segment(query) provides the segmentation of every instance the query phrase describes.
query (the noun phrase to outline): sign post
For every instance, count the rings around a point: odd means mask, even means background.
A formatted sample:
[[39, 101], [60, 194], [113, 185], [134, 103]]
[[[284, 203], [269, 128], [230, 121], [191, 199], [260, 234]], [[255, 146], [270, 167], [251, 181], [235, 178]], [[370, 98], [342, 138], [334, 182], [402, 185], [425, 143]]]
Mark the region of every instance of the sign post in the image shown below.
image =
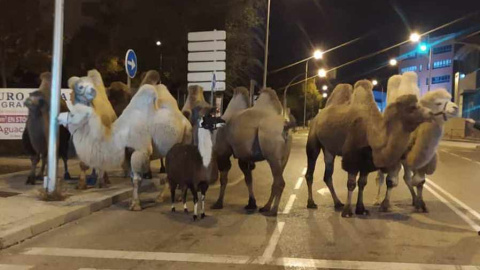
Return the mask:
[[132, 49], [129, 49], [126, 54], [125, 59], [125, 68], [127, 75], [127, 84], [130, 89], [131, 87], [131, 79], [135, 77], [137, 70], [137, 57], [135, 53]]

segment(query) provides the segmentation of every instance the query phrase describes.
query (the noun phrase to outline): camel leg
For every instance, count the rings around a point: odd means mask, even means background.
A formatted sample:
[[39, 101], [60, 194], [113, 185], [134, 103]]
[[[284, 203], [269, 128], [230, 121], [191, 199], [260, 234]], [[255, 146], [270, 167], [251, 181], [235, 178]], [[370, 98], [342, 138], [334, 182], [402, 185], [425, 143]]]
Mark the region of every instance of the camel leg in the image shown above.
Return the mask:
[[157, 203], [161, 203], [164, 202], [164, 198], [166, 198], [168, 190], [169, 190], [169, 183], [167, 180], [166, 183], [162, 191], [157, 197], [156, 201]]
[[103, 188], [107, 187], [107, 185], [105, 181], [105, 178], [106, 172], [102, 170], [98, 170], [98, 179], [96, 184], [97, 188]]
[[70, 173], [69, 175], [68, 164], [68, 158], [66, 157], [62, 157], [62, 160], [64, 164], [64, 180], [70, 180], [71, 178]]
[[423, 187], [425, 183], [425, 175], [416, 171], [414, 175], [412, 183], [416, 183], [417, 182], [416, 186], [417, 192], [417, 197], [415, 205], [416, 210], [419, 212], [429, 213], [425, 203], [423, 199]]
[[223, 204], [225, 193], [226, 188], [228, 181], [228, 173], [231, 167], [231, 163], [229, 154], [226, 156], [218, 157], [217, 160], [218, 167], [220, 172], [220, 185], [221, 183], [219, 196], [217, 200], [211, 207], [211, 209], [221, 209], [223, 208]]
[[160, 158], [161, 165], [159, 173], [162, 174], [166, 173], [166, 168], [164, 162], [164, 158]]
[[341, 215], [343, 216], [341, 217], [352, 217], [353, 215], [352, 209], [351, 208], [353, 193], [356, 187], [356, 174], [350, 174], [349, 172], [348, 177], [347, 183], [348, 193], [347, 202], [345, 205]]
[[404, 180], [411, 194], [412, 198], [412, 206], [416, 206], [417, 196], [413, 187], [412, 182], [412, 171], [406, 166], [404, 166]]
[[[175, 212], [176, 211], [175, 206], [175, 199], [176, 185], [172, 185], [170, 186], [171, 200], [171, 212]], [[185, 187], [185, 193], [187, 189]]]
[[31, 170], [29, 175], [25, 184], [28, 185], [28, 184], [35, 185], [36, 176], [35, 175], [36, 171], [36, 167], [38, 163], [40, 160], [40, 155], [36, 154], [30, 157], [31, 163]]
[[109, 178], [108, 173], [105, 171], [103, 174], [104, 182], [106, 186], [107, 184], [107, 186], [111, 184], [111, 182]]
[[398, 185], [399, 171], [400, 173], [401, 166], [399, 163], [398, 165], [390, 169], [389, 170], [387, 174], [386, 180], [386, 184], [387, 188], [385, 197], [380, 206], [379, 212], [388, 212], [390, 209], [390, 196], [391, 198], [392, 189]]
[[[313, 199], [313, 193], [312, 189], [314, 173], [316, 165], [316, 162], [321, 150], [321, 146], [316, 137], [309, 137], [307, 143], [306, 149], [307, 157], [307, 171], [305, 177], [308, 189], [308, 195], [307, 208], [314, 209], [318, 208]], [[325, 173], [326, 175], [326, 170]]]
[[341, 209], [345, 206], [344, 205], [340, 200], [337, 195], [334, 188], [332, 176], [334, 171], [334, 166], [335, 156], [324, 150], [325, 169], [324, 180], [331, 194], [334, 204], [335, 209]]
[[380, 199], [381, 194], [381, 190], [383, 185], [385, 181], [385, 174], [381, 171], [379, 170], [377, 173], [376, 182], [378, 190], [377, 189], [377, 194], [376, 198], [374, 202], [374, 205], [380, 205], [381, 197]]
[[43, 179], [46, 165], [47, 161], [47, 156], [46, 154], [42, 154], [41, 157], [42, 165], [41, 163], [41, 168], [39, 174], [35, 177], [38, 179]]
[[365, 207], [363, 201], [363, 192], [366, 185], [367, 185], [368, 173], [365, 174], [361, 173], [359, 178], [358, 181], [358, 194], [356, 208], [355, 214], [358, 215], [369, 215], [369, 211], [365, 209]]
[[[281, 165], [281, 161], [269, 161], [269, 163], [272, 173], [274, 179], [273, 182], [270, 197], [265, 206], [258, 210], [264, 214], [264, 215], [269, 216], [277, 216], [278, 208], [285, 185], [285, 182], [283, 176], [283, 169]], [[273, 208], [271, 207], [273, 202]]]
[[194, 185], [192, 184], [190, 184], [189, 187], [193, 196], [194, 207], [194, 211], [193, 220], [196, 221], [198, 217], [198, 194]]
[[199, 184], [199, 188], [201, 193], [201, 210], [202, 208], [201, 219], [202, 219], [206, 217], [205, 212], [205, 204], [206, 192], [208, 188], [208, 184], [206, 182], [202, 182]]
[[134, 172], [133, 183], [133, 188], [132, 201], [130, 206], [130, 210], [135, 211], [141, 211], [142, 209], [138, 193], [139, 189], [141, 186], [142, 179], [140, 174], [138, 173]]
[[86, 176], [86, 172], [89, 168], [85, 163], [81, 162], [80, 163], [80, 170], [81, 170], [80, 174], [77, 188], [81, 190], [87, 189]]
[[239, 166], [242, 171], [244, 175], [245, 181], [248, 188], [249, 196], [248, 204], [244, 208], [248, 211], [253, 211], [257, 209], [256, 201], [255, 198], [253, 190], [252, 180], [252, 169], [254, 168], [254, 164], [247, 162], [239, 160], [238, 162]]

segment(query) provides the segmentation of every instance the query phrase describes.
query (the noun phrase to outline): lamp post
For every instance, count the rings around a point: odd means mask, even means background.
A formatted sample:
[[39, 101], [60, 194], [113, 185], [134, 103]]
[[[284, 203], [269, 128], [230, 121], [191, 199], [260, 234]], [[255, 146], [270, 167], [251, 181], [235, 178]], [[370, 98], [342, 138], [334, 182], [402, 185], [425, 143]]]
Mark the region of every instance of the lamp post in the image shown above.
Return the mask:
[[263, 88], [266, 88], [267, 84], [267, 76], [268, 58], [269, 38], [269, 30], [270, 16], [270, 12], [271, 0], [268, 0], [267, 13], [267, 19], [265, 44], [264, 59], [264, 65], [263, 84]]
[[159, 69], [161, 75], [163, 68], [163, 54], [161, 49], [161, 45], [162, 45], [161, 41], [157, 40], [159, 41], [156, 41], [156, 46], [159, 47], [160, 53], [160, 64]]
[[[427, 49], [429, 50], [428, 61], [427, 65], [428, 71], [428, 78], [427, 76], [428, 82], [427, 87], [427, 91], [430, 91], [431, 85], [431, 70], [433, 69], [432, 64], [432, 53], [433, 49], [430, 42], [430, 35], [427, 35], [427, 44], [421, 43], [419, 46], [420, 51], [423, 52], [427, 51]], [[412, 33], [410, 36], [410, 41], [414, 43], [416, 43], [420, 41], [421, 37], [418, 33]]]
[[283, 94], [283, 106], [284, 108], [283, 113], [284, 117], [286, 116], [287, 102], [287, 100], [286, 95], [289, 88], [294, 81], [298, 78], [304, 74], [302, 73], [300, 73], [291, 80], [286, 87]]
[[320, 50], [316, 50], [313, 54], [313, 56], [306, 60], [305, 69], [305, 73], [304, 92], [304, 119], [303, 123], [304, 129], [306, 126], [306, 98], [307, 94], [308, 76], [308, 72], [309, 62], [312, 58], [317, 60], [323, 58], [323, 52]]

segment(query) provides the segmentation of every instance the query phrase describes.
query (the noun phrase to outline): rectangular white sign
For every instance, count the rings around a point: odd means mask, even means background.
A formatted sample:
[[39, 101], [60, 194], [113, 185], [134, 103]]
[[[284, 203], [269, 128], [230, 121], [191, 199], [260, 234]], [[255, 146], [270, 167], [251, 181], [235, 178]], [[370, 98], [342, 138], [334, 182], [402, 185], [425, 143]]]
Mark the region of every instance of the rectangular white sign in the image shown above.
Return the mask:
[[188, 41], [198, 41], [217, 40], [225, 40], [226, 38], [226, 31], [203, 31], [201, 32], [192, 32], [188, 33]]
[[200, 52], [188, 53], [188, 61], [192, 62], [199, 61], [219, 61], [226, 60], [226, 52], [224, 51], [220, 51], [216, 52]]
[[222, 71], [226, 69], [226, 65], [224, 61], [220, 61], [216, 62], [198, 62], [188, 63], [188, 71]]
[[[20, 140], [22, 137], [28, 115], [28, 109], [24, 105], [25, 100], [28, 98], [30, 93], [39, 89], [28, 89], [0, 88], [0, 140]], [[66, 102], [70, 103], [70, 95], [71, 89], [62, 89], [61, 92], [62, 97]]]
[[[195, 73], [188, 73], [187, 78], [188, 82], [203, 82], [212, 81], [213, 76], [213, 72], [199, 72]], [[215, 72], [217, 81], [225, 81], [226, 77], [226, 73], [224, 72]]]
[[192, 42], [188, 43], [188, 51], [192, 52], [193, 51], [216, 51], [214, 50], [222, 51], [226, 49], [226, 42], [224, 41], [211, 41], [207, 42]]
[[[188, 83], [188, 86], [194, 85], [198, 85], [202, 87], [204, 91], [211, 91], [212, 89], [212, 83], [210, 82], [197, 82], [195, 83]], [[215, 91], [224, 91], [226, 88], [225, 82], [221, 82], [217, 81], [216, 84]]]

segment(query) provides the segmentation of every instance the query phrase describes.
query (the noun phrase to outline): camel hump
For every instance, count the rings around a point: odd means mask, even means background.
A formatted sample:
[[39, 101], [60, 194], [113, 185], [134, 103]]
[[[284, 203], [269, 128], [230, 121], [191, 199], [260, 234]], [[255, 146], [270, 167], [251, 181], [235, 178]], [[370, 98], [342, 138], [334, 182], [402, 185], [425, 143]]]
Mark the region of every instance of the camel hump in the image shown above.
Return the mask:
[[230, 120], [233, 115], [243, 110], [247, 109], [249, 104], [248, 99], [248, 90], [244, 87], [238, 87], [234, 89], [234, 93], [232, 98], [229, 103], [223, 115], [222, 114], [222, 118], [226, 121]]
[[336, 105], [349, 104], [351, 100], [353, 89], [352, 85], [348, 84], [338, 84], [334, 89], [331, 94], [329, 99], [328, 99], [325, 107]]
[[233, 91], [233, 95], [234, 97], [238, 95], [241, 95], [247, 97], [249, 96], [249, 92], [247, 88], [242, 86], [240, 87], [236, 87]]
[[203, 93], [203, 89], [201, 86], [197, 85], [192, 85], [188, 87], [188, 93], [187, 100], [182, 109], [182, 111], [186, 111], [191, 110], [200, 103], [206, 103]]
[[259, 97], [253, 107], [255, 109], [271, 110], [278, 114], [281, 114], [283, 109], [282, 105], [280, 102], [276, 92], [272, 89], [270, 88], [265, 88], [261, 90]]
[[359, 105], [376, 106], [375, 100], [373, 94], [373, 87], [372, 83], [368, 80], [361, 80], [356, 83], [355, 84], [352, 96], [351, 104]]
[[91, 78], [93, 82], [96, 86], [100, 86], [104, 88], [105, 88], [103, 80], [101, 75], [99, 71], [95, 69], [91, 69], [93, 70], [89, 70], [87, 74], [87, 77]]
[[41, 73], [39, 77], [41, 81], [46, 81], [51, 82], [52, 76], [50, 72], [45, 72]]
[[397, 99], [398, 95], [398, 89], [400, 85], [402, 78], [402, 76], [400, 75], [395, 75], [391, 77], [390, 77], [387, 84], [387, 105], [393, 103]]
[[157, 71], [153, 70], [149, 70], [144, 76], [140, 85], [141, 86], [145, 84], [157, 85], [160, 81], [161, 80], [160, 75]]
[[416, 73], [414, 72], [405, 72], [402, 76], [402, 78], [400, 84], [398, 88], [398, 96], [405, 95], [415, 95], [418, 99], [420, 96], [420, 91], [418, 87], [418, 77]]
[[155, 86], [157, 93], [158, 97], [157, 104], [158, 107], [163, 107], [168, 106], [169, 109], [172, 109], [179, 110], [178, 106], [177, 101], [170, 92], [166, 86], [162, 84], [159, 84]]

